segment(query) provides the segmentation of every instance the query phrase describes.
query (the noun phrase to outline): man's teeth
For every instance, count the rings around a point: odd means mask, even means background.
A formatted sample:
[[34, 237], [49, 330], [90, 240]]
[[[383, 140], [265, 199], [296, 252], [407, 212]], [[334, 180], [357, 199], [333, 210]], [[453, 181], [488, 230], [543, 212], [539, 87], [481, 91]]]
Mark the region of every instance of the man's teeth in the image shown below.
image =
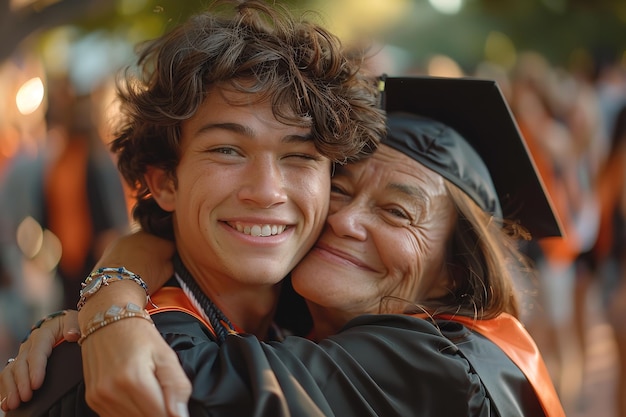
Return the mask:
[[271, 225], [267, 224], [263, 225], [248, 225], [244, 226], [240, 224], [236, 224], [236, 228], [239, 232], [243, 232], [245, 234], [255, 236], [267, 236], [276, 235], [281, 233], [285, 230], [286, 226], [284, 225]]

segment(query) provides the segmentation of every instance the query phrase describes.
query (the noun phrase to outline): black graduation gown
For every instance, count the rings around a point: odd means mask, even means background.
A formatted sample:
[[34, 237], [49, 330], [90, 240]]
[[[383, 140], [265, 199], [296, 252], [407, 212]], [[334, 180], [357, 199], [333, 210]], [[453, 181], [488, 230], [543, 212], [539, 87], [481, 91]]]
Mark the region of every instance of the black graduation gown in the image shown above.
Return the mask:
[[[522, 372], [491, 342], [457, 323], [443, 324], [447, 338], [429, 321], [409, 316], [393, 315], [368, 315], [352, 320], [340, 333], [317, 344], [300, 337], [288, 337], [282, 342], [264, 343], [250, 335], [230, 335], [221, 347], [213, 342], [210, 332], [195, 318], [180, 312], [157, 313], [153, 318], [164, 337], [177, 353], [194, 386], [190, 406], [191, 416], [248, 416], [267, 417], [296, 416], [415, 416], [444, 417], [455, 416], [543, 416], [541, 408]], [[45, 383], [47, 387], [53, 386], [58, 392], [47, 397], [39, 392], [34, 401], [14, 412], [8, 413], [8, 417], [32, 416], [66, 417], [91, 415], [84, 403], [84, 387], [81, 380], [72, 382], [68, 376], [69, 362], [66, 358], [62, 369], [52, 369], [59, 351], [74, 349], [71, 359], [75, 365], [80, 362], [80, 355], [74, 344], [64, 343], [54, 350]], [[501, 381], [488, 389], [465, 356], [486, 360], [488, 375], [482, 375], [482, 380]], [[43, 412], [32, 411], [37, 407], [43, 407]]]

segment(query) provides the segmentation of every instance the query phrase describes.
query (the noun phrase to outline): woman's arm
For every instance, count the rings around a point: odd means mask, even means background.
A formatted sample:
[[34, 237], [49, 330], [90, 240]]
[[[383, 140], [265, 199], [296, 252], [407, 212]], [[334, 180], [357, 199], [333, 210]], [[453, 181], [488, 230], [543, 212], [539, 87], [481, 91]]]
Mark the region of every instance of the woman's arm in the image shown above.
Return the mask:
[[[230, 335], [221, 347], [214, 343], [204, 325], [186, 313], [168, 311], [152, 316], [164, 338], [176, 352], [193, 383], [190, 410], [194, 416], [212, 416], [253, 415], [260, 417], [347, 415], [370, 416], [421, 415], [444, 416], [453, 415], [482, 416], [489, 415], [489, 400], [481, 381], [455, 346], [431, 324], [423, 320], [402, 316], [366, 316], [354, 320], [340, 333], [317, 344], [303, 338], [289, 337], [283, 342], [264, 343], [249, 335]], [[120, 412], [116, 405], [121, 397], [119, 393], [111, 400], [112, 413]], [[131, 402], [125, 409], [141, 413], [137, 405]], [[48, 384], [64, 375], [49, 375]], [[146, 401], [145, 394], [130, 401]]]
[[[179, 364], [177, 357], [150, 323], [144, 320], [121, 320], [92, 333], [83, 343], [82, 350], [87, 397], [90, 406], [102, 416], [136, 415], [141, 416], [185, 416], [187, 400], [191, 389], [190, 384]], [[2, 405], [5, 411], [17, 407], [21, 401], [29, 401], [33, 391], [41, 387], [47, 359], [53, 346], [64, 338], [60, 330], [63, 325], [78, 328], [74, 313], [63, 322], [60, 317], [35, 332], [22, 346], [15, 362], [0, 374], [0, 395], [12, 394]], [[170, 242], [143, 232], [139, 232], [119, 238], [110, 245], [98, 263], [97, 267], [112, 267], [123, 266], [142, 277], [152, 292], [158, 289], [171, 277], [173, 270], [170, 260], [174, 252], [174, 245]], [[103, 312], [113, 305], [123, 306], [130, 302], [139, 305], [144, 305], [146, 298], [145, 290], [132, 281], [124, 280], [104, 286], [88, 299], [78, 316], [82, 331], [86, 332], [89, 321], [98, 313]], [[67, 341], [76, 341], [78, 337], [69, 335]]]
[[[187, 401], [191, 390], [191, 386], [174, 353], [153, 326], [145, 320], [121, 320], [97, 331], [83, 341], [82, 352], [87, 404], [102, 417], [126, 415], [165, 417], [187, 415]], [[97, 267], [112, 267], [123, 266], [142, 277], [151, 292], [158, 290], [173, 274], [173, 267], [170, 260], [174, 253], [174, 243], [143, 232], [138, 232], [120, 239], [107, 249]], [[86, 332], [88, 323], [97, 313], [104, 312], [113, 305], [123, 306], [130, 302], [139, 305], [146, 303], [145, 291], [133, 281], [120, 281], [104, 286], [85, 303], [78, 316], [82, 332]]]

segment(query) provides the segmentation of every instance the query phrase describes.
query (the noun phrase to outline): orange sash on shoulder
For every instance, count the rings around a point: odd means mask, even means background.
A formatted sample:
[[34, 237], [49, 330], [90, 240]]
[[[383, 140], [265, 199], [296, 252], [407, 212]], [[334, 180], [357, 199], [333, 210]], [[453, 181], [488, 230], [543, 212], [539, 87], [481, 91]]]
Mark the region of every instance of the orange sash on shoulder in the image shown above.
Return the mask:
[[210, 330], [214, 337], [216, 337], [215, 331], [210, 323], [198, 312], [189, 299], [184, 293], [182, 289], [177, 287], [163, 287], [151, 296], [151, 300], [157, 306], [148, 305], [147, 310], [150, 315], [156, 314], [161, 312], [176, 311], [181, 311], [192, 316], [201, 322]]
[[565, 413], [544, 361], [534, 341], [520, 322], [514, 317], [503, 312], [497, 318], [486, 320], [479, 320], [468, 317], [443, 315], [435, 317], [460, 323], [486, 337], [500, 348], [518, 367], [524, 374], [534, 389], [538, 398], [547, 417], [565, 417]]

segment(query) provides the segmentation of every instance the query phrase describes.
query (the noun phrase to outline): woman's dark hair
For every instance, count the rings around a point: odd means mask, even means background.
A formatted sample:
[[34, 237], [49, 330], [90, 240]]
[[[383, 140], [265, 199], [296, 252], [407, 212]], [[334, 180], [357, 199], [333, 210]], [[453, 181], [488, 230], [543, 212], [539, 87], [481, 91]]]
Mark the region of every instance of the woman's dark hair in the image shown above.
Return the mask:
[[384, 114], [377, 106], [378, 95], [375, 82], [358, 72], [362, 59], [344, 49], [339, 39], [317, 24], [297, 19], [284, 8], [276, 4], [271, 6], [260, 0], [244, 1], [217, 1], [210, 10], [193, 17], [160, 38], [143, 45], [138, 59], [139, 73], [127, 68], [118, 84], [122, 121], [110, 148], [117, 154], [119, 170], [134, 191], [137, 202], [133, 214], [144, 230], [166, 237], [173, 237], [171, 216], [159, 208], [152, 198], [144, 178], [147, 168], [152, 166], [163, 169], [175, 178], [175, 171], [180, 158], [180, 127], [182, 122], [192, 117], [206, 97], [209, 89], [216, 85], [226, 85], [241, 92], [255, 94], [259, 101], [270, 100], [275, 117], [283, 123], [311, 128], [313, 140], [319, 152], [334, 162], [343, 163], [369, 155], [376, 147], [385, 131]]
[[528, 260], [521, 252], [518, 245], [520, 237], [528, 238], [528, 234], [520, 225], [505, 221], [504, 228], [500, 219], [496, 219], [478, 207], [470, 197], [450, 182], [446, 181], [446, 188], [457, 210], [457, 222], [448, 248], [447, 265], [453, 282], [450, 295], [427, 307], [430, 313], [456, 314], [481, 319], [493, 318], [504, 312], [518, 316], [519, 308], [514, 286], [517, 274], [532, 274], [533, 270]]

